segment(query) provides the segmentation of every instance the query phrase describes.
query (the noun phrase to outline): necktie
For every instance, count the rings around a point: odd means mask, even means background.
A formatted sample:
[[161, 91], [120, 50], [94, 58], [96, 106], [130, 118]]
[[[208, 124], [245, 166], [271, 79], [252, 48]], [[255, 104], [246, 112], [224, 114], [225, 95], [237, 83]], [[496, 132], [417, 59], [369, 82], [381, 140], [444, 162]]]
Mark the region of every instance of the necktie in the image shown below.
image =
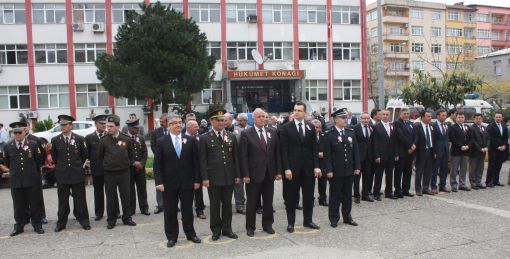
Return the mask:
[[165, 127], [164, 132], [165, 137], [167, 134], [168, 136], [168, 131]]
[[132, 137], [133, 142], [137, 139], [135, 138], [137, 137], [133, 136]]
[[267, 144], [263, 134], [263, 130], [261, 129], [259, 129], [259, 133], [260, 133], [259, 135], [261, 143], [261, 147], [262, 146], [264, 150], [267, 150]]
[[21, 151], [23, 144], [20, 140], [18, 143], [18, 147]]
[[176, 136], [174, 146], [177, 156], [180, 158], [181, 150], [181, 144], [179, 136]]
[[340, 134], [343, 138], [344, 134], [344, 130], [341, 130], [340, 133]]
[[65, 143], [68, 144], [69, 144], [69, 137], [65, 137]]
[[426, 145], [427, 149], [430, 148], [431, 148], [430, 137], [429, 131], [429, 127], [427, 124], [426, 129], [426, 143], [427, 141]]
[[222, 136], [221, 132], [218, 132], [218, 138], [221, 144], [222, 141], [223, 142]]
[[365, 138], [369, 138], [370, 137], [368, 129], [368, 127], [366, 124], [364, 127], [364, 132], [365, 130], [364, 135], [365, 133]]
[[383, 124], [385, 125], [386, 133], [387, 131], [388, 136], [391, 136], [391, 131], [388, 123]]
[[446, 131], [445, 125], [443, 121], [441, 124], [441, 131], [442, 135], [445, 135]]
[[99, 138], [102, 138], [104, 133], [99, 133]]
[[299, 133], [302, 138], [304, 135], [304, 133], [302, 127], [303, 124], [300, 122], [299, 124], [298, 122], [299, 129]]
[[503, 135], [502, 127], [500, 123], [497, 124], [501, 135]]

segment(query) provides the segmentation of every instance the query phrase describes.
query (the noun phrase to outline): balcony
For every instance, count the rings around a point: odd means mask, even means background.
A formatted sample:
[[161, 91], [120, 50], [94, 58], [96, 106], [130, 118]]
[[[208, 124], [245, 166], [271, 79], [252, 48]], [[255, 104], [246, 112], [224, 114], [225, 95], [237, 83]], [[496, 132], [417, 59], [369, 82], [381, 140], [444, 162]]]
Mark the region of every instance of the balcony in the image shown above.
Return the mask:
[[504, 40], [499, 39], [501, 40], [493, 40], [491, 41], [491, 45], [492, 47], [501, 48], [506, 48], [510, 47], [510, 41], [507, 41], [503, 39]]
[[510, 29], [510, 25], [509, 25], [505, 23], [494, 23], [491, 25], [491, 29], [493, 30], [502, 31], [509, 29]]
[[405, 77], [410, 76], [410, 71], [407, 67], [406, 69], [398, 70], [386, 70], [385, 75], [386, 76], [390, 77], [394, 76], [396, 77], [407, 76]]
[[391, 41], [408, 41], [409, 39], [409, 34], [407, 33], [385, 33], [387, 34], [383, 34], [384, 40]]
[[384, 53], [385, 58], [403, 59], [409, 59], [409, 51], [396, 52], [386, 51]]
[[409, 17], [405, 16], [394, 16], [386, 15], [388, 16], [383, 16], [382, 22], [385, 23], [389, 23], [408, 24], [409, 22]]

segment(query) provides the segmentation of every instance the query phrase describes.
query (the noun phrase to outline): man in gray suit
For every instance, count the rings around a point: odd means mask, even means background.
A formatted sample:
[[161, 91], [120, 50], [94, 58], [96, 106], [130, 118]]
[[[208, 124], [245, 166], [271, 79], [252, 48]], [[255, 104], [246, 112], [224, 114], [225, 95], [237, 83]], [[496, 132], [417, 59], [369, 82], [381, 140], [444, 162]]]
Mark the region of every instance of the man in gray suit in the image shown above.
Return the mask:
[[484, 189], [486, 188], [481, 182], [483, 174], [484, 164], [484, 158], [488, 151], [488, 143], [489, 139], [486, 128], [482, 124], [483, 118], [482, 114], [478, 113], [474, 115], [474, 123], [471, 127], [471, 136], [469, 144], [470, 145], [469, 154], [469, 176], [471, 188], [476, 190], [479, 189]]

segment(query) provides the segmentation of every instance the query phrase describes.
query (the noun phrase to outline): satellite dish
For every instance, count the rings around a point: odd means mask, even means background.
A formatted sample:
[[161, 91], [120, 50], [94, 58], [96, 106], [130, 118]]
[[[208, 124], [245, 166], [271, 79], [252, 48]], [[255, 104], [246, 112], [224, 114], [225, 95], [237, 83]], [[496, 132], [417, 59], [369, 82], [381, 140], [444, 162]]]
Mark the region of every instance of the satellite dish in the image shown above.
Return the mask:
[[251, 52], [252, 56], [254, 59], [256, 63], [260, 65], [264, 63], [264, 61], [260, 53], [255, 49], [254, 48]]

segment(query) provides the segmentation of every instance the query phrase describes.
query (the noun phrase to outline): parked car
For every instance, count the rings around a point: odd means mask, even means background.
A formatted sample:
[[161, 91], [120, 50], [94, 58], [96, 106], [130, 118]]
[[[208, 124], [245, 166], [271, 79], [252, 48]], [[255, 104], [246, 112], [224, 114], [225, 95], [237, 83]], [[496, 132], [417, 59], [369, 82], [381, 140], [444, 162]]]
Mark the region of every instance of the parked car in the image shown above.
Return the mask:
[[[73, 124], [73, 132], [76, 134], [84, 137], [89, 134], [95, 132], [96, 128], [93, 121], [74, 121]], [[51, 142], [51, 139], [61, 133], [60, 126], [58, 124], [51, 129], [47, 131], [34, 133], [33, 135], [43, 139], [46, 143]]]

